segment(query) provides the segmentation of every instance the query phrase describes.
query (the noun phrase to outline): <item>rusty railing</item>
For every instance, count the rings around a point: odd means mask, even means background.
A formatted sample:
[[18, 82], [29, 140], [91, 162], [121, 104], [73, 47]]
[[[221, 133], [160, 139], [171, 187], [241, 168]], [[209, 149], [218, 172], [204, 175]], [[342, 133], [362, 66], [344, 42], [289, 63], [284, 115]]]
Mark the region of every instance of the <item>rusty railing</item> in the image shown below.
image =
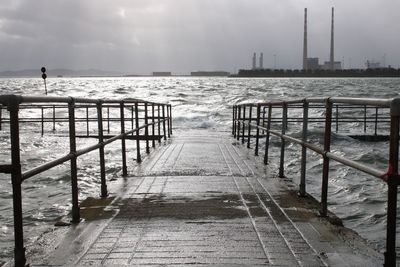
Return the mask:
[[[261, 138], [265, 138], [264, 164], [268, 164], [270, 140], [270, 135], [276, 136], [281, 139], [279, 166], [279, 177], [284, 177], [285, 142], [291, 142], [302, 146], [301, 157], [299, 195], [306, 196], [306, 167], [307, 149], [311, 150], [322, 156], [323, 160], [320, 211], [321, 216], [327, 216], [327, 212], [329, 165], [330, 159], [383, 180], [388, 185], [386, 243], [385, 266], [396, 266], [396, 227], [397, 205], [397, 194], [400, 177], [398, 173], [400, 98], [386, 99], [351, 98], [339, 97], [331, 97], [329, 98], [308, 98], [285, 101], [272, 101], [264, 103], [247, 103], [233, 106], [232, 134], [244, 144], [247, 140], [247, 148], [251, 146], [251, 138], [255, 139], [255, 155], [259, 156], [259, 142]], [[366, 133], [368, 123], [373, 124], [374, 135], [377, 135], [378, 123], [387, 125], [386, 129], [390, 144], [389, 151], [388, 167], [387, 171], [380, 170], [338, 155], [331, 151], [332, 123], [336, 123], [336, 131], [338, 131], [338, 125], [342, 123], [359, 123]], [[318, 122], [323, 123], [324, 139], [322, 146], [311, 143], [307, 140], [308, 124]], [[296, 138], [286, 133], [288, 122], [297, 122], [301, 132], [301, 138]], [[348, 108], [365, 110], [358, 119], [355, 111], [346, 118], [338, 116], [339, 110]], [[309, 116], [310, 109], [323, 107], [323, 112], [318, 116]], [[291, 109], [297, 109], [296, 114], [289, 117], [287, 112]], [[280, 131], [271, 129], [273, 123], [280, 126]], [[378, 117], [378, 109], [386, 113]], [[367, 113], [367, 109], [373, 111]]]
[[[172, 110], [171, 105], [144, 101], [135, 99], [115, 100], [110, 100], [64, 97], [35, 97], [15, 95], [0, 95], [0, 120], [3, 131], [10, 136], [11, 144], [11, 163], [0, 165], [0, 173], [11, 174], [13, 198], [13, 209], [15, 248], [14, 253], [15, 266], [25, 266], [26, 260], [23, 230], [23, 217], [21, 187], [23, 181], [52, 168], [69, 161], [70, 165], [72, 196], [72, 223], [80, 223], [80, 211], [78, 195], [78, 177], [77, 158], [95, 150], [99, 150], [101, 197], [107, 197], [106, 169], [104, 147], [117, 140], [121, 140], [122, 162], [122, 175], [127, 177], [126, 139], [136, 140], [137, 162], [141, 163], [140, 141], [145, 141], [146, 153], [150, 153], [150, 140], [154, 148], [156, 141], [160, 142], [172, 134]], [[66, 155], [31, 169], [23, 171], [24, 162], [21, 162], [20, 133], [20, 126], [25, 124], [35, 128], [39, 122], [42, 134], [44, 134], [45, 124], [52, 124], [52, 131], [56, 131], [56, 123], [66, 123], [68, 129], [67, 134], [69, 138], [69, 151]], [[97, 144], [78, 149], [76, 140], [81, 137], [98, 138]], [[36, 111], [35, 115], [22, 118], [19, 113], [24, 110]], [[81, 130], [76, 127], [76, 123], [86, 123], [86, 131], [81, 134], [76, 134]], [[98, 134], [91, 134], [90, 124], [94, 124]], [[118, 125], [117, 131], [110, 131], [110, 123]], [[6, 116], [1, 112], [4, 107], [10, 115]], [[96, 115], [90, 118], [90, 111]], [[104, 129], [103, 123], [107, 123], [107, 129]], [[60, 113], [65, 114], [60, 118]], [[130, 123], [131, 128], [127, 130]], [[104, 134], [105, 130], [108, 134]]]

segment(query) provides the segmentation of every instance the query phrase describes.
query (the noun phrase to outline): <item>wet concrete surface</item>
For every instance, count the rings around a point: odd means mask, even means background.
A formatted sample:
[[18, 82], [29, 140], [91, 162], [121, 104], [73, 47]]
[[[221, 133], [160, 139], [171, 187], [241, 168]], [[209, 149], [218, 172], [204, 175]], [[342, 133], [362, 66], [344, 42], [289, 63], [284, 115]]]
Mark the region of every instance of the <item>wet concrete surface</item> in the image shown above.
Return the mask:
[[253, 152], [238, 144], [226, 133], [218, 133], [205, 130], [189, 132], [177, 136], [154, 152], [127, 178], [122, 181], [120, 190], [107, 199], [89, 199], [81, 203], [83, 222], [76, 225], [66, 225], [43, 235], [36, 245], [29, 249], [29, 261], [32, 266], [171, 266], [200, 265], [223, 266], [381, 266], [384, 259], [354, 232], [341, 226], [340, 221], [331, 213], [329, 219], [318, 217], [318, 203], [310, 197], [298, 198], [288, 181], [276, 178]]

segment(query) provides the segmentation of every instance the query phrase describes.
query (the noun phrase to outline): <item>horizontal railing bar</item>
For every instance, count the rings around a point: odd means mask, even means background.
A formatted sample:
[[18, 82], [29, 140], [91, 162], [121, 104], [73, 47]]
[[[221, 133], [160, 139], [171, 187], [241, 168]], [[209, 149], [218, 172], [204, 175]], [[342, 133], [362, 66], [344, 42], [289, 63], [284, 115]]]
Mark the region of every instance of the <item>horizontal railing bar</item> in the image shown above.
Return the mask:
[[23, 173], [22, 174], [22, 179], [23, 181], [35, 175], [39, 174], [52, 168], [62, 164], [67, 161], [72, 160], [70, 159], [74, 158], [74, 155], [70, 154], [66, 155], [57, 159], [44, 164], [30, 170]]

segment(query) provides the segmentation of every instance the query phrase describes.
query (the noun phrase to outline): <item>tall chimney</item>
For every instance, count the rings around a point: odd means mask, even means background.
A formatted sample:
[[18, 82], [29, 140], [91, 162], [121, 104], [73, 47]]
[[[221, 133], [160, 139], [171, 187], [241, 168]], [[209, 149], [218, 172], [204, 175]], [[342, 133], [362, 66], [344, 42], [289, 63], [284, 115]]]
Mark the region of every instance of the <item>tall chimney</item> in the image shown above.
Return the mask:
[[307, 8], [305, 8], [304, 11], [304, 32], [303, 49], [303, 70], [307, 70], [308, 69], [307, 58], [308, 58], [307, 51], [308, 47], [307, 49]]
[[263, 69], [263, 54], [261, 51], [259, 61], [259, 68], [262, 69]]
[[333, 71], [334, 71], [334, 9], [332, 6], [332, 11], [331, 28], [331, 35], [330, 52], [330, 70]]
[[256, 53], [253, 54], [252, 63], [252, 69], [255, 70], [256, 68]]

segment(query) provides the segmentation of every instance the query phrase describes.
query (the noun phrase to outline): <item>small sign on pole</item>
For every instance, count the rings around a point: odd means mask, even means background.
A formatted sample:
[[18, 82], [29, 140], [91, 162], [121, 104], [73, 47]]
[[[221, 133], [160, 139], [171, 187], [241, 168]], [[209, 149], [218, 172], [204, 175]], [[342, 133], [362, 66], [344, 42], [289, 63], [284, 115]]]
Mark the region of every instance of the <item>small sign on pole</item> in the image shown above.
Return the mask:
[[47, 94], [47, 89], [46, 82], [47, 74], [44, 72], [46, 72], [46, 68], [44, 67], [41, 68], [42, 75], [43, 81], [44, 79], [45, 91], [46, 96]]

